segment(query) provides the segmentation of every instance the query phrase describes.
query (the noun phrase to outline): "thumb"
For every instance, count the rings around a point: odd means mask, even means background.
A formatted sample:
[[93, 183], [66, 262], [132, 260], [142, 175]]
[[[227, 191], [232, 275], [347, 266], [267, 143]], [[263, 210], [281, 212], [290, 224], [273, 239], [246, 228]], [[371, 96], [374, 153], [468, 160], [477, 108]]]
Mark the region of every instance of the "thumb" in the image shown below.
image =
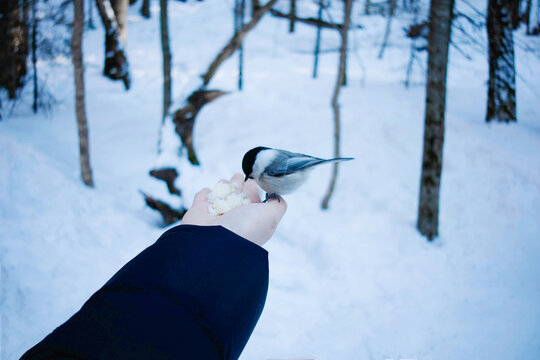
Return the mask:
[[207, 196], [212, 191], [208, 188], [204, 188], [196, 194], [193, 201], [192, 208], [198, 209], [207, 208], [209, 202]]

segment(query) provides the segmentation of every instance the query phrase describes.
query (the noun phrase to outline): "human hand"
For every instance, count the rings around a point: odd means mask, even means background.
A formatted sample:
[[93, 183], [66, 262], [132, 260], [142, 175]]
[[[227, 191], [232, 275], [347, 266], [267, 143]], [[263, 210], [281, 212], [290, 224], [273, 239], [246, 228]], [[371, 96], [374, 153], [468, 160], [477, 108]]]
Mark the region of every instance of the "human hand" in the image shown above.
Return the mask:
[[[181, 222], [183, 224], [206, 226], [220, 225], [240, 236], [253, 242], [258, 245], [262, 245], [270, 239], [287, 208], [287, 204], [283, 198], [269, 200], [267, 203], [261, 203], [259, 196], [259, 191], [255, 181], [251, 180], [244, 182], [244, 177], [237, 173], [232, 178], [230, 182], [237, 184], [236, 191], [245, 195], [252, 203], [239, 206], [227, 212], [220, 216], [210, 214], [208, 208], [210, 204], [207, 196], [212, 191], [208, 188], [202, 189], [195, 197], [192, 206], [184, 216]], [[228, 182], [223, 179], [222, 182]]]

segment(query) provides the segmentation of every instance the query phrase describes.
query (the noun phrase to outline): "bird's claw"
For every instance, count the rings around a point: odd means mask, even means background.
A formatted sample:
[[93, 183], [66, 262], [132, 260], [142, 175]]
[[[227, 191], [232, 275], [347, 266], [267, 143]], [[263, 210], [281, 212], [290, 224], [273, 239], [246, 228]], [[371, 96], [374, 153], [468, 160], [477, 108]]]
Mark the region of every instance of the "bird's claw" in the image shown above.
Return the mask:
[[264, 203], [268, 202], [271, 199], [277, 199], [279, 203], [280, 201], [280, 199], [277, 193], [272, 193], [270, 194], [266, 193], [265, 200], [262, 202]]

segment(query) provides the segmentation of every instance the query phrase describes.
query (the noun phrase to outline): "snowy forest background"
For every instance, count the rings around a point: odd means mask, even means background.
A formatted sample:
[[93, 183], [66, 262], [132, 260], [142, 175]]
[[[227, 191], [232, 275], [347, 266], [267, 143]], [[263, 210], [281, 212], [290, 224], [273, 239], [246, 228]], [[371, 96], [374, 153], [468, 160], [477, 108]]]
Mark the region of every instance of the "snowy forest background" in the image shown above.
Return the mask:
[[168, 226], [176, 226], [197, 191], [239, 171], [243, 153], [258, 144], [327, 158], [339, 154], [356, 158], [354, 162], [315, 170], [307, 184], [287, 199], [289, 208], [273, 239], [265, 246], [270, 255], [270, 287], [265, 309], [241, 359], [458, 359], [540, 359], [540, 55], [540, 6], [538, 0], [431, 0], [305, 0], [227, 1], [107, 0], [5, 0], [0, 4], [0, 117], [1, 359], [15, 359], [73, 314], [122, 265], [155, 241]]

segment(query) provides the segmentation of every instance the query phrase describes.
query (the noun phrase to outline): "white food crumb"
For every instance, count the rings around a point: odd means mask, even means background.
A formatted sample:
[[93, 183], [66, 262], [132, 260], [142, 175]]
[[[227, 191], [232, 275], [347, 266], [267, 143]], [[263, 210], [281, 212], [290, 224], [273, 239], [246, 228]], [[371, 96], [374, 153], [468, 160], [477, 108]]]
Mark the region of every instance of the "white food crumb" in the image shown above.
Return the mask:
[[210, 203], [209, 206], [209, 212], [214, 215], [222, 215], [226, 212], [231, 210], [244, 204], [249, 204], [250, 200], [242, 193], [237, 193], [234, 191], [240, 189], [236, 183], [229, 183], [219, 182], [214, 187], [207, 197]]

